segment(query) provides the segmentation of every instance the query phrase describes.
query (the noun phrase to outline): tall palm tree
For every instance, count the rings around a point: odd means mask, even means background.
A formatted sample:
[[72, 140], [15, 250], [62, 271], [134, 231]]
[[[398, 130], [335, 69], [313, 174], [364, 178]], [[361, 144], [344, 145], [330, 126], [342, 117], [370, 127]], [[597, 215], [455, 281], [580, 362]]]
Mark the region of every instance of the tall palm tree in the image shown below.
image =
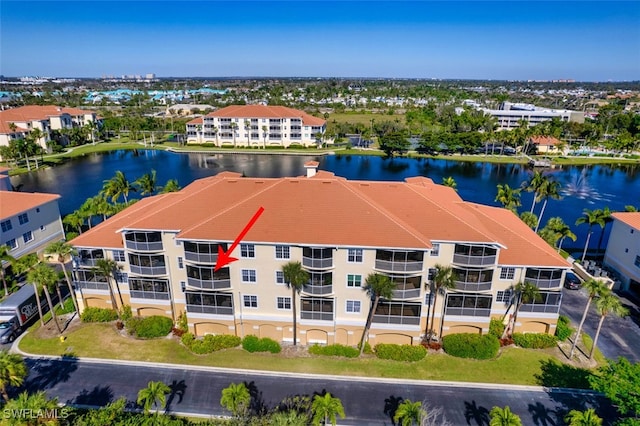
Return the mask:
[[570, 227], [565, 223], [561, 217], [552, 217], [547, 223], [546, 227], [554, 233], [556, 237], [556, 242], [559, 238], [558, 247], [558, 252], [560, 252], [563, 242], [565, 238], [569, 238], [575, 242], [577, 238], [575, 234], [572, 232]]
[[77, 210], [72, 213], [66, 215], [63, 220], [63, 223], [69, 226], [69, 227], [77, 229], [79, 234], [83, 233], [82, 232], [82, 227], [85, 222], [84, 218], [78, 210]]
[[373, 302], [370, 308], [370, 310], [360, 342], [360, 354], [361, 356], [364, 350], [365, 342], [368, 338], [368, 335], [380, 298], [391, 299], [393, 295], [393, 291], [396, 287], [395, 283], [388, 276], [372, 273], [367, 276], [363, 289], [369, 294], [370, 298]]
[[453, 177], [451, 176], [443, 178], [442, 183], [442, 185], [449, 187], [457, 191], [457, 183]]
[[601, 231], [598, 243], [598, 253], [600, 253], [601, 247], [603, 240], [604, 235], [607, 225], [613, 221], [612, 213], [609, 207], [603, 207], [605, 208], [600, 210], [603, 223], [601, 226]]
[[[52, 302], [49, 290], [50, 286], [57, 285], [58, 279], [58, 275], [55, 270], [48, 265], [43, 263], [39, 263], [28, 272], [27, 279], [33, 284], [35, 291], [37, 297], [38, 296], [42, 288], [43, 289], [52, 317], [52, 319], [59, 333], [61, 334], [62, 330], [55, 314], [55, 307]], [[39, 315], [42, 315], [41, 310]], [[38, 304], [40, 303], [38, 299]]]
[[250, 138], [251, 132], [251, 125], [250, 120], [246, 119], [245, 119], [243, 125], [244, 123], [244, 129], [247, 135], [247, 146], [250, 146], [251, 144], [250, 140], [252, 139]]
[[[161, 381], [149, 381], [147, 387], [142, 389], [138, 392], [137, 403], [142, 406], [145, 413], [147, 413], [155, 406], [161, 409], [166, 407], [166, 395], [171, 392], [171, 388]], [[158, 414], [157, 410], [155, 414]]]
[[301, 263], [292, 261], [285, 264], [282, 267], [285, 282], [292, 292], [293, 334], [293, 342], [294, 346], [297, 345], [297, 320], [296, 297], [301, 290], [304, 284], [309, 281], [309, 273], [303, 269]]
[[[14, 263], [14, 269], [16, 274], [30, 273], [33, 268], [39, 263], [39, 259], [35, 253], [27, 255], [20, 258]], [[40, 322], [44, 327], [44, 322], [41, 302], [40, 299], [40, 294], [37, 287], [35, 283], [32, 282], [34, 286], [36, 299], [37, 299], [37, 306], [39, 314]]]
[[66, 266], [66, 261], [72, 257], [78, 254], [76, 249], [65, 241], [58, 241], [51, 244], [45, 248], [45, 254], [50, 254], [56, 256], [56, 261], [61, 265], [69, 291], [70, 296], [72, 299], [76, 313], [79, 312], [77, 301], [73, 289]]
[[409, 399], [405, 399], [400, 403], [395, 412], [393, 420], [399, 426], [407, 426], [420, 425], [426, 414], [422, 408], [422, 403], [419, 401], [413, 402]]
[[230, 123], [230, 125], [232, 132], [233, 139], [233, 143], [234, 149], [236, 146], [236, 132], [238, 128], [238, 124], [234, 122]]
[[106, 197], [111, 197], [113, 203], [118, 199], [121, 195], [123, 198], [125, 203], [129, 202], [127, 197], [130, 192], [135, 192], [136, 188], [128, 181], [125, 175], [122, 171], [118, 170], [114, 176], [110, 180], [105, 180], [102, 190]]
[[330, 423], [335, 426], [337, 421], [337, 416], [345, 418], [344, 408], [340, 399], [332, 396], [328, 391], [324, 396], [319, 395], [315, 395], [311, 407], [313, 414], [313, 424], [317, 425], [321, 424], [326, 425]]
[[575, 223], [576, 225], [587, 224], [588, 226], [588, 232], [583, 254], [581, 260], [582, 263], [584, 263], [588, 249], [590, 238], [592, 234], [592, 227], [597, 224], [604, 227], [604, 220], [602, 214], [600, 210], [595, 210], [583, 209], [583, 215], [577, 219]]
[[529, 212], [533, 213], [537, 199], [538, 193], [540, 189], [545, 183], [547, 179], [540, 171], [534, 171], [533, 175], [532, 175], [528, 181], [523, 182], [522, 189], [528, 192], [533, 192], [533, 199], [531, 208]]
[[538, 196], [538, 201], [544, 200], [541, 212], [540, 213], [536, 227], [534, 231], [537, 232], [543, 217], [547, 204], [549, 197], [559, 201], [562, 197], [560, 191], [561, 185], [558, 181], [554, 180], [548, 179], [543, 186], [539, 189]]
[[251, 397], [248, 389], [244, 383], [240, 383], [236, 384], [232, 383], [227, 388], [222, 389], [222, 395], [220, 400], [220, 404], [234, 415], [239, 418], [243, 417], [246, 413], [250, 405]]
[[9, 255], [11, 250], [9, 246], [5, 244], [0, 245], [0, 277], [2, 281], [5, 294], [5, 298], [9, 294], [7, 282], [6, 280], [4, 264], [5, 262], [13, 265], [16, 260], [13, 256]]
[[[430, 285], [431, 296], [433, 294], [432, 306], [433, 306], [430, 324], [430, 328], [426, 336], [434, 336], [435, 316], [435, 311], [438, 294], [442, 292], [445, 293], [449, 289], [455, 289], [455, 279], [456, 277], [452, 267], [436, 264], [435, 267], [435, 273]], [[440, 320], [443, 322], [444, 318]]]
[[602, 281], [590, 279], [583, 283], [583, 287], [588, 293], [588, 298], [577, 330], [576, 335], [570, 350], [569, 359], [572, 359], [574, 352], [578, 342], [581, 337], [581, 332], [589, 310], [590, 305], [594, 298], [599, 297], [606, 293], [610, 291], [604, 284]]
[[176, 179], [171, 179], [166, 182], [166, 183], [164, 187], [162, 188], [160, 192], [163, 193], [176, 192], [180, 191], [181, 187]]
[[15, 386], [13, 387], [21, 386], [28, 373], [26, 365], [22, 357], [18, 354], [9, 353], [8, 351], [0, 351], [0, 393], [7, 402], [9, 398], [7, 391], [8, 386]]
[[603, 421], [596, 413], [592, 407], [584, 411], [572, 410], [565, 416], [564, 420], [567, 426], [601, 426]]
[[629, 314], [629, 310], [621, 304], [620, 299], [610, 291], [600, 296], [595, 302], [596, 310], [600, 316], [592, 347], [589, 354], [589, 359], [591, 360], [593, 356], [601, 330], [602, 325], [607, 315], [611, 314], [623, 317], [627, 316]]
[[216, 139], [216, 145], [219, 146], [218, 136], [219, 130], [217, 126], [212, 126], [211, 131], [214, 135]]
[[540, 293], [538, 287], [531, 283], [525, 281], [524, 283], [520, 282], [516, 284], [514, 288], [515, 300], [515, 305], [514, 314], [512, 320], [512, 326], [505, 329], [505, 331], [511, 330], [511, 335], [515, 331], [515, 327], [517, 323], [517, 318], [519, 311], [523, 304], [529, 304], [533, 302], [538, 298]]
[[153, 195], [157, 189], [156, 184], [157, 184], [156, 175], [156, 171], [152, 169], [150, 173], [145, 173], [133, 183], [139, 188], [140, 195]]
[[517, 207], [521, 206], [520, 197], [520, 189], [516, 189], [512, 188], [507, 184], [497, 184], [497, 193], [495, 201], [500, 202], [503, 206], [503, 207], [516, 213], [517, 213]]
[[494, 406], [489, 413], [490, 419], [489, 426], [521, 426], [522, 424], [520, 417], [511, 411], [509, 406], [502, 407]]
[[39, 141], [47, 135], [44, 132], [38, 128], [33, 128], [29, 133], [27, 139], [29, 147], [30, 154], [34, 155], [34, 157], [36, 164], [36, 170], [38, 167], [37, 154], [43, 149]]
[[261, 129], [262, 129], [263, 135], [263, 141], [264, 147], [266, 150], [266, 141], [268, 134], [268, 127], [265, 125], [263, 125]]
[[[120, 310], [124, 305], [122, 297], [119, 286], [113, 272], [121, 268], [114, 260], [110, 259], [99, 259], [96, 261], [96, 265], [93, 269], [94, 273], [98, 274], [104, 277], [107, 281], [108, 286], [111, 300], [113, 308], [118, 314], [118, 318], [120, 318]], [[112, 280], [114, 281], [119, 295], [120, 303], [120, 308], [116, 301], [115, 294], [113, 288], [111, 284]]]

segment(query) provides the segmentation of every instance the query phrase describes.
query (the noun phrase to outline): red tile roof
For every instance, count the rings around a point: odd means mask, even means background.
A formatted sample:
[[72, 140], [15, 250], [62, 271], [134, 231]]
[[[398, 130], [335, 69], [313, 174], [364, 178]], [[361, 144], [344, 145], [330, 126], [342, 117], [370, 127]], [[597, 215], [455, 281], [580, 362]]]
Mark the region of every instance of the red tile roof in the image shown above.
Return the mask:
[[0, 191], [0, 219], [6, 219], [33, 208], [40, 206], [49, 202], [60, 198], [60, 195], [54, 194], [17, 192], [13, 191]]
[[[59, 107], [54, 105], [45, 105], [43, 106], [30, 105], [26, 106], [0, 111], [0, 133], [7, 134], [14, 132], [10, 128], [10, 123], [15, 122], [28, 122], [36, 120], [46, 120], [52, 117], [59, 116], [63, 114], [68, 114], [72, 116], [77, 116], [87, 114], [93, 114], [95, 111], [83, 110], [76, 108]], [[28, 130], [18, 128], [17, 131], [26, 131]]]
[[640, 230], [640, 212], [614, 212], [611, 216], [616, 219], [636, 229]]
[[530, 143], [532, 143], [539, 146], [555, 146], [562, 143], [561, 141], [556, 138], [552, 136], [534, 136], [530, 137]]
[[203, 124], [203, 117], [198, 117], [191, 120], [186, 123], [188, 125], [199, 124]]
[[248, 105], [232, 105], [208, 114], [207, 117], [238, 118], [298, 118], [302, 120], [303, 125], [312, 126], [321, 126], [325, 124], [325, 120], [311, 115], [303, 111], [282, 106]]

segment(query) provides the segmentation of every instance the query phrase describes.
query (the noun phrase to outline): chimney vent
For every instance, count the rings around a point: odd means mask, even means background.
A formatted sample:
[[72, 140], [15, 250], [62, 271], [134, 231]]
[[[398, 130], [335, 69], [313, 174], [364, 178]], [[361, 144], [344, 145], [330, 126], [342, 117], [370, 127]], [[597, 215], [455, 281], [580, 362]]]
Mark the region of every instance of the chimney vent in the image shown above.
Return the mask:
[[303, 164], [306, 170], [307, 174], [306, 173], [308, 179], [316, 175], [318, 166], [319, 166], [319, 162], [315, 161], [309, 161]]

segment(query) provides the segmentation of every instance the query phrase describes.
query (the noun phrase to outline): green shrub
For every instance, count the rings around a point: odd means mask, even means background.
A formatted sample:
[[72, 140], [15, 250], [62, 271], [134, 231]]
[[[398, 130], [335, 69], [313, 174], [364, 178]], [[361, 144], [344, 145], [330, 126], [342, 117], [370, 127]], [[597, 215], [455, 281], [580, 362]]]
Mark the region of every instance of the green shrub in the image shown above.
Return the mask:
[[488, 334], [484, 335], [470, 333], [449, 334], [442, 338], [443, 349], [448, 354], [457, 357], [479, 359], [490, 359], [496, 357], [500, 346], [499, 340], [496, 336]]
[[116, 311], [112, 309], [99, 308], [95, 307], [88, 307], [83, 310], [81, 317], [82, 322], [108, 322], [116, 320], [119, 317]]
[[205, 354], [228, 348], [232, 348], [237, 346], [241, 343], [241, 339], [239, 337], [232, 335], [207, 335], [200, 339], [196, 339], [192, 333], [184, 333], [181, 338], [181, 342], [190, 349], [193, 353], [200, 354]]
[[557, 337], [548, 334], [538, 333], [515, 333], [512, 336], [515, 344], [523, 348], [539, 349], [548, 348], [555, 346], [557, 342]]
[[281, 347], [279, 343], [272, 339], [268, 338], [259, 338], [253, 335], [247, 335], [242, 341], [243, 349], [251, 353], [256, 352], [263, 352], [278, 353], [281, 351]]
[[133, 317], [126, 322], [126, 327], [128, 332], [133, 335], [140, 338], [153, 338], [162, 337], [168, 335], [172, 328], [173, 324], [172, 320], [170, 318], [162, 316], [150, 316], [148, 317]]
[[187, 332], [188, 333], [184, 333], [181, 337], [181, 343], [189, 348], [190, 348], [192, 344], [195, 339], [195, 335], [191, 333]]
[[126, 322], [132, 318], [133, 318], [132, 310], [130, 305], [124, 305], [121, 310], [121, 319]]
[[322, 346], [317, 344], [309, 347], [309, 353], [316, 355], [331, 356], [338, 356], [350, 358], [355, 358], [359, 356], [359, 349], [352, 347], [338, 344]]
[[421, 360], [426, 356], [426, 348], [420, 345], [418, 346], [390, 344], [377, 344], [374, 349], [377, 357], [381, 359], [388, 359], [398, 361], [408, 361], [413, 362]]
[[555, 335], [560, 341], [565, 341], [573, 334], [574, 330], [570, 325], [570, 319], [564, 315], [560, 315], [558, 319], [556, 328]]
[[498, 319], [492, 318], [490, 321], [489, 333], [487, 334], [494, 336], [498, 338], [501, 338], [504, 331], [505, 326], [502, 321]]

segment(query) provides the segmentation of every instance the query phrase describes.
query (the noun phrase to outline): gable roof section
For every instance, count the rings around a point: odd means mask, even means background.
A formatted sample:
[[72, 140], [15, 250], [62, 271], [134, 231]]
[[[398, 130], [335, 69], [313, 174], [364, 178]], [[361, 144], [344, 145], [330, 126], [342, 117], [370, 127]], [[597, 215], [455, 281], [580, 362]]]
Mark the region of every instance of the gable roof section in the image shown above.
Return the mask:
[[616, 212], [611, 214], [612, 217], [624, 223], [633, 228], [640, 230], [640, 212]]
[[72, 116], [76, 116], [95, 113], [94, 111], [84, 110], [76, 108], [59, 107], [54, 105], [46, 105], [42, 106], [36, 105], [28, 105], [26, 106], [0, 111], [0, 133], [7, 134], [12, 132], [9, 126], [11, 122], [30, 122], [36, 120], [46, 120], [52, 117], [60, 116], [64, 114], [68, 114]]
[[61, 195], [42, 193], [32, 193], [9, 191], [0, 191], [0, 219], [6, 219], [40, 206], [49, 202], [59, 199]]
[[531, 137], [530, 138], [530, 142], [534, 144], [534, 145], [543, 146], [554, 146], [562, 143], [561, 141], [556, 138], [552, 136], [533, 136]]
[[248, 105], [231, 105], [206, 115], [209, 117], [232, 118], [284, 118], [299, 118], [303, 120], [303, 125], [316, 126], [321, 126], [325, 124], [325, 120], [311, 115], [303, 111], [282, 106]]

